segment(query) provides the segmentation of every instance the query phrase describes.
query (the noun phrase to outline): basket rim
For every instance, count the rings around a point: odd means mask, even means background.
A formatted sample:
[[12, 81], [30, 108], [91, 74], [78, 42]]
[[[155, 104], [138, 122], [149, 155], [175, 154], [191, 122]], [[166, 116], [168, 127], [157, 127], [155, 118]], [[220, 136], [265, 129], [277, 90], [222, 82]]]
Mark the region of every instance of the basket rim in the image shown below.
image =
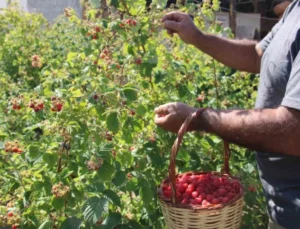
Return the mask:
[[176, 203], [174, 204], [171, 199], [166, 199], [163, 195], [162, 189], [162, 185], [166, 182], [170, 182], [170, 178], [168, 177], [163, 180], [157, 188], [157, 193], [160, 200], [161, 201], [165, 203], [169, 206], [171, 207], [184, 209], [199, 210], [216, 210], [224, 208], [224, 207], [232, 205], [237, 202], [242, 198], [244, 198], [245, 192], [245, 188], [240, 179], [237, 177], [230, 174], [220, 172], [212, 171], [191, 171], [182, 173], [176, 175], [177, 178], [179, 175], [192, 174], [190, 175], [209, 174], [222, 176], [226, 176], [230, 178], [239, 182], [240, 186], [240, 192], [232, 199], [228, 202], [224, 204], [212, 204], [209, 206], [205, 206], [197, 205]]

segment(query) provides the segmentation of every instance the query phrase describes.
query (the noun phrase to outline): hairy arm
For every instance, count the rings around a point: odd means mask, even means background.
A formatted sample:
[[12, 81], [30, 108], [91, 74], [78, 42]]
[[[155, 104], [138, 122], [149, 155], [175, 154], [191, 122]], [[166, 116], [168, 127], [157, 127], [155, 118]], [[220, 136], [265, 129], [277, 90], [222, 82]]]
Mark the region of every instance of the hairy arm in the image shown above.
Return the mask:
[[239, 70], [246, 71], [254, 73], [259, 73], [260, 69], [260, 64], [262, 53], [262, 51], [259, 47], [255, 41], [245, 40], [236, 40], [223, 38], [215, 35], [205, 34], [200, 31], [195, 25], [189, 16], [189, 15], [183, 13], [177, 12], [172, 12], [164, 16], [162, 20], [166, 29], [171, 36], [175, 33], [179, 35], [179, 36], [185, 43], [194, 45], [194, 46], [211, 56], [217, 60], [230, 67]]
[[220, 37], [214, 35], [204, 34], [200, 32], [195, 38], [193, 45], [214, 58], [218, 61], [232, 68], [253, 73], [260, 73], [260, 67], [262, 52], [258, 46], [256, 41], [244, 40], [238, 40], [228, 39]]
[[300, 156], [300, 111], [281, 106], [274, 109], [242, 110], [233, 110], [221, 111], [210, 109], [203, 112], [194, 124], [195, 126], [195, 130], [199, 130], [215, 134], [228, 141], [247, 148], [258, 151], [280, 153], [289, 155]]

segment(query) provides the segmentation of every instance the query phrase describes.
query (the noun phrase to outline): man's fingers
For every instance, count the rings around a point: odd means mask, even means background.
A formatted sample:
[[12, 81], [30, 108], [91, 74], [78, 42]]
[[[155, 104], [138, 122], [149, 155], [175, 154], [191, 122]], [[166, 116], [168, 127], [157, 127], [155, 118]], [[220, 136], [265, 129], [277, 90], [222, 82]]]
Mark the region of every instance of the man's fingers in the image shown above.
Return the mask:
[[161, 116], [160, 114], [156, 114], [155, 116], [154, 123], [159, 126], [160, 126], [167, 122], [167, 121], [169, 117], [170, 116], [166, 115]]
[[177, 20], [181, 17], [179, 15], [181, 14], [178, 12], [171, 12], [169, 13], [162, 18], [162, 22], [167, 21], [165, 20], [179, 21]]
[[173, 37], [174, 33], [174, 31], [167, 29], [167, 34], [168, 32], [169, 36]]
[[164, 27], [168, 30], [172, 31], [173, 33], [176, 32], [180, 31], [181, 27], [181, 23], [169, 20], [165, 20], [167, 21], [164, 21]]
[[156, 114], [160, 116], [164, 116], [168, 114], [169, 113], [168, 110], [168, 105], [163, 105], [161, 106], [160, 106], [154, 109], [156, 110], [154, 110], [155, 114]]

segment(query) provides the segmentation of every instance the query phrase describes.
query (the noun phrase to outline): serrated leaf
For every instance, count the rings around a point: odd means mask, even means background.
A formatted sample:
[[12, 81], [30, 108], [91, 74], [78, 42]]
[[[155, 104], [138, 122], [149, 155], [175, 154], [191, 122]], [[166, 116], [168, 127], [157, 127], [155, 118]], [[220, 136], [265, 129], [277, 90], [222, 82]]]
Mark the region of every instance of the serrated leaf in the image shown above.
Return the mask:
[[48, 167], [53, 167], [57, 162], [58, 157], [57, 154], [48, 153], [44, 153], [43, 156], [44, 163], [45, 162], [50, 166]]
[[141, 185], [140, 191], [140, 195], [144, 203], [145, 204], [147, 205], [151, 203], [153, 198], [154, 197], [153, 192], [150, 185], [149, 184], [146, 180], [141, 180], [143, 181], [139, 184]]
[[83, 206], [83, 212], [84, 220], [89, 223], [92, 224], [94, 224], [101, 218], [104, 212], [105, 214], [108, 210], [108, 200], [104, 198], [101, 198], [94, 196], [85, 201], [84, 205]]
[[126, 225], [128, 229], [142, 229], [142, 226], [137, 222], [132, 220]]
[[38, 157], [40, 152], [38, 146], [34, 145], [30, 145], [29, 150], [29, 154], [30, 158], [34, 159], [34, 158]]
[[47, 220], [45, 221], [40, 225], [38, 229], [52, 229], [52, 221], [51, 220]]
[[88, 192], [100, 193], [104, 191], [105, 188], [103, 184], [101, 183], [91, 183], [93, 184], [89, 184], [86, 188]]
[[79, 98], [77, 97], [82, 97], [83, 95], [80, 89], [76, 89], [78, 90], [71, 91], [72, 95], [72, 97]]
[[61, 198], [57, 198], [53, 196], [52, 201], [52, 206], [57, 210], [61, 210], [64, 206], [65, 203], [63, 199]]
[[113, 229], [118, 225], [122, 223], [121, 218], [122, 218], [120, 213], [109, 213], [109, 214], [103, 223], [101, 227], [101, 229]]
[[130, 88], [127, 88], [123, 89], [124, 96], [128, 99], [128, 100], [133, 101], [137, 100], [138, 96], [137, 98], [137, 91], [134, 89]]
[[179, 84], [178, 91], [180, 99], [181, 98], [185, 96], [186, 96], [188, 91], [186, 86], [185, 85]]
[[113, 176], [115, 172], [115, 168], [111, 165], [105, 161], [104, 161], [103, 165], [101, 167], [98, 171], [99, 178], [103, 181], [111, 181]]
[[73, 217], [71, 218], [67, 218], [62, 224], [60, 228], [61, 229], [80, 229], [81, 224], [82, 222], [81, 220], [76, 218], [77, 217]]
[[118, 116], [116, 112], [115, 112], [108, 114], [108, 115], [106, 119], [106, 123], [107, 127], [108, 130], [114, 132], [112, 133], [117, 133], [119, 130], [119, 121]]
[[121, 203], [120, 198], [115, 192], [109, 189], [106, 190], [102, 193], [107, 197], [109, 201], [115, 205], [119, 206], [120, 207], [121, 207]]
[[114, 185], [118, 187], [120, 186], [125, 182], [126, 178], [126, 173], [122, 171], [118, 171], [120, 172], [117, 172], [113, 180]]
[[119, 7], [119, 1], [117, 0], [110, 0], [109, 6], [110, 5], [114, 7], [117, 8]]
[[141, 116], [144, 116], [142, 115], [146, 114], [147, 110], [143, 105], [139, 105], [136, 109], [136, 113]]

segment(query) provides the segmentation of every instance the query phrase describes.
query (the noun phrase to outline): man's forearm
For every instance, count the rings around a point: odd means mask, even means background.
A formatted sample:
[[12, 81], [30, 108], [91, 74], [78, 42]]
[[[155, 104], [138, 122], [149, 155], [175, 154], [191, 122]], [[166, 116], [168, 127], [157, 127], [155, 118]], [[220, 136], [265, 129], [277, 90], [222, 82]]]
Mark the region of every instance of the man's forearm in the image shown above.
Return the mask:
[[257, 43], [255, 41], [245, 40], [232, 40], [220, 37], [214, 35], [204, 34], [199, 31], [195, 37], [193, 44], [196, 47], [214, 58], [218, 61], [232, 68], [239, 70], [255, 73], [259, 73], [260, 69], [260, 57], [255, 48]]
[[250, 149], [265, 152], [272, 152], [300, 156], [300, 142], [299, 138], [300, 134], [299, 117], [299, 111], [292, 111], [289, 109], [284, 107], [280, 107], [276, 109], [246, 110], [218, 111], [217, 110], [209, 109], [202, 113], [195, 124], [196, 129], [215, 134], [228, 141]]

